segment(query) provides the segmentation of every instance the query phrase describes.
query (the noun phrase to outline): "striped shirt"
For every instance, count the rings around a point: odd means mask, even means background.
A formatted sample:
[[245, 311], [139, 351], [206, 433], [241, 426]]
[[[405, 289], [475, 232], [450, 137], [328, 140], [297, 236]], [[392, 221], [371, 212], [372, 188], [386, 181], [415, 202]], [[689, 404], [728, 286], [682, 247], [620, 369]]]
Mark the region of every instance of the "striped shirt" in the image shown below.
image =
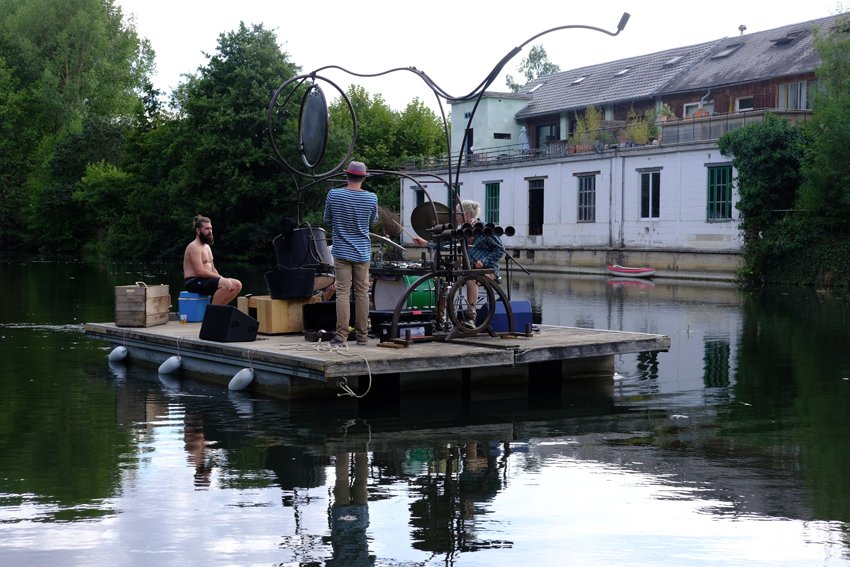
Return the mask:
[[378, 209], [378, 203], [376, 194], [365, 190], [352, 190], [345, 188], [334, 188], [329, 191], [326, 200], [324, 212], [324, 221], [332, 227], [332, 254], [334, 258], [346, 260], [353, 262], [368, 262], [371, 258], [371, 242], [369, 233], [371, 225], [377, 221]]

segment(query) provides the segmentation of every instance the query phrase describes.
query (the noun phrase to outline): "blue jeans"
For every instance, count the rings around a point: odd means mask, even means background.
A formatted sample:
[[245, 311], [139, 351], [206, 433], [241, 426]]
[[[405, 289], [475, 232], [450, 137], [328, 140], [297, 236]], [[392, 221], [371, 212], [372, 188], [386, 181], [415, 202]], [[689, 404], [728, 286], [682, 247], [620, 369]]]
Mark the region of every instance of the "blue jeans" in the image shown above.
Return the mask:
[[356, 262], [340, 259], [335, 259], [334, 266], [335, 270], [336, 310], [336, 337], [341, 340], [346, 341], [349, 335], [350, 309], [350, 295], [352, 282], [354, 287], [355, 307], [355, 331], [357, 340], [364, 341], [368, 339], [369, 298], [369, 272], [370, 262]]

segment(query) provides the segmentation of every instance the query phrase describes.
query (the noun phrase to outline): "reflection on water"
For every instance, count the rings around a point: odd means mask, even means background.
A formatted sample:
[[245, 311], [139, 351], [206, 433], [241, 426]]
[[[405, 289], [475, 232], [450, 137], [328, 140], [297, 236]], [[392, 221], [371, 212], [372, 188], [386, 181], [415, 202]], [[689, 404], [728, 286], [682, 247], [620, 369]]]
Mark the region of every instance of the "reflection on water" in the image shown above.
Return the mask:
[[[178, 564], [195, 565], [659, 565], [850, 565], [847, 530], [850, 520], [850, 455], [845, 442], [850, 429], [850, 359], [847, 298], [796, 290], [743, 293], [730, 286], [656, 280], [653, 285], [613, 285], [605, 278], [547, 276], [514, 279], [512, 298], [528, 299], [544, 324], [662, 333], [671, 337], [670, 352], [616, 356], [614, 382], [574, 382], [557, 397], [474, 391], [406, 398], [393, 407], [353, 407], [349, 402], [287, 403], [158, 374], [154, 370], [106, 361], [110, 346], [83, 336], [79, 326], [84, 320], [109, 320], [112, 287], [145, 278], [130, 268], [0, 263], [0, 283], [8, 292], [0, 302], [0, 368], [5, 396], [0, 397], [0, 563], [12, 565]], [[40, 295], [53, 284], [58, 292], [46, 308]]]

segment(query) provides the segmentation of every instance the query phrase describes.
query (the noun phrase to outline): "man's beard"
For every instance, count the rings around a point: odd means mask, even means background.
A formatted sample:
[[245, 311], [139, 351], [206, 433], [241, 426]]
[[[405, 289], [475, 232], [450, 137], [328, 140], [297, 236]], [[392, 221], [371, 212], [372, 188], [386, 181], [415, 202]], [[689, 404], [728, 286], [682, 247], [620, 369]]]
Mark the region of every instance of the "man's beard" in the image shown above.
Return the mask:
[[212, 245], [214, 242], [214, 236], [211, 234], [207, 235], [207, 234], [201, 232], [200, 234], [199, 232], [199, 237], [202, 243], [209, 245]]

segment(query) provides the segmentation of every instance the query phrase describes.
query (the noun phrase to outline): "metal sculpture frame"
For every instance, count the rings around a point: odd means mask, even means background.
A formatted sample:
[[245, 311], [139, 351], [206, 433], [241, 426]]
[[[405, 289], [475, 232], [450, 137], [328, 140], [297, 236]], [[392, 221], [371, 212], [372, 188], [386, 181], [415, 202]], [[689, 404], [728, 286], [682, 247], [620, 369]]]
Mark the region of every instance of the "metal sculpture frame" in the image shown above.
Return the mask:
[[[465, 148], [473, 119], [486, 89], [493, 83], [507, 63], [532, 41], [552, 32], [569, 29], [587, 29], [616, 37], [625, 27], [631, 15], [623, 13], [615, 31], [579, 24], [558, 26], [536, 34], [507, 53], [496, 65], [479, 85], [466, 95], [452, 96], [436, 84], [425, 72], [413, 67], [395, 68], [372, 74], [357, 73], [335, 65], [321, 67], [309, 73], [296, 76], [286, 81], [273, 91], [267, 114], [268, 134], [274, 156], [286, 169], [295, 182], [297, 194], [297, 216], [300, 223], [305, 191], [339, 175], [355, 151], [358, 123], [352, 103], [340, 87], [321, 73], [334, 69], [360, 78], [373, 78], [401, 71], [410, 72], [419, 76], [434, 94], [441, 116], [448, 155], [452, 156], [451, 139], [443, 99], [449, 102], [475, 101], [460, 145]], [[503, 303], [510, 335], [514, 330], [514, 318], [509, 296], [492, 276], [493, 269], [472, 269], [469, 256], [467, 237], [485, 233], [486, 229], [511, 236], [513, 228], [460, 226], [459, 221], [434, 225], [428, 229], [434, 244], [427, 272], [411, 283], [395, 305], [389, 337], [398, 337], [400, 315], [410, 296], [424, 282], [434, 280], [438, 303], [444, 301], [445, 314], [454, 326], [443, 340], [451, 340], [459, 335], [472, 336], [482, 332], [495, 336], [492, 324], [497, 299]], [[329, 125], [326, 99], [319, 82], [325, 82], [337, 92], [349, 111], [351, 122], [351, 139], [341, 159], [326, 169], [319, 169], [327, 148]], [[439, 218], [435, 202], [423, 184], [425, 180], [437, 181], [449, 188], [449, 217], [453, 216], [460, 205], [459, 185], [463, 156], [459, 151], [456, 165], [449, 161], [447, 178], [432, 173], [417, 175], [396, 171], [370, 170], [370, 175], [393, 175], [414, 183], [432, 207], [434, 220]], [[275, 119], [280, 111], [286, 116], [286, 108], [298, 98], [299, 102], [297, 147], [303, 168], [297, 167], [282, 155], [275, 138]], [[454, 304], [457, 296], [470, 280], [484, 288], [489, 309], [481, 322], [466, 326], [461, 321]], [[411, 343], [409, 336], [390, 341], [406, 345]], [[442, 253], [441, 246], [448, 243], [447, 255]], [[524, 334], [531, 337], [531, 328], [526, 328]], [[316, 106], [324, 115], [316, 114]], [[299, 178], [307, 181], [299, 185]]]

